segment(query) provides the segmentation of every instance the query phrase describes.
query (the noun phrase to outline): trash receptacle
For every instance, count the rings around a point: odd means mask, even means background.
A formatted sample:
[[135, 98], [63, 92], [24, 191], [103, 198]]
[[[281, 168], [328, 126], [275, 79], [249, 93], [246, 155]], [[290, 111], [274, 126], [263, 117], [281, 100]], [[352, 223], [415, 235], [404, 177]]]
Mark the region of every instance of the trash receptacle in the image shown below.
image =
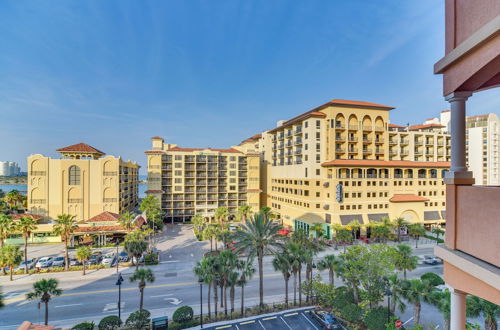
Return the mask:
[[168, 328], [168, 317], [166, 316], [162, 317], [152, 318], [152, 330], [167, 330]]

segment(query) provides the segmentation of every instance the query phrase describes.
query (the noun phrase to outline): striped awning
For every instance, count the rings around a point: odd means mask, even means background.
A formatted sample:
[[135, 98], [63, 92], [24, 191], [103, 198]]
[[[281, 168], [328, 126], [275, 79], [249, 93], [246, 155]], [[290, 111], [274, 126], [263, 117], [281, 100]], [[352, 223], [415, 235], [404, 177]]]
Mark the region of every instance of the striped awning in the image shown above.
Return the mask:
[[371, 221], [377, 222], [381, 222], [383, 218], [389, 218], [389, 214], [387, 213], [379, 213], [375, 214], [368, 214], [368, 220]]
[[441, 218], [438, 211], [424, 211], [424, 221], [430, 221], [437, 220], [441, 220]]
[[361, 214], [357, 214], [353, 215], [340, 215], [341, 224], [343, 225], [347, 225], [348, 224], [352, 221], [357, 220], [360, 224], [364, 224], [363, 219]]

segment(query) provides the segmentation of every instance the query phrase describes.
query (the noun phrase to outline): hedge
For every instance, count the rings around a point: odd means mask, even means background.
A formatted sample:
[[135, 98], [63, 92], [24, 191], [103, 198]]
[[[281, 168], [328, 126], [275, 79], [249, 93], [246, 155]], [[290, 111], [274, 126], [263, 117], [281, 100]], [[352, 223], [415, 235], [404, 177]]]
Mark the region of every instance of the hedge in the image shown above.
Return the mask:
[[173, 313], [172, 320], [177, 323], [182, 323], [193, 320], [193, 309], [189, 306], [181, 306]]

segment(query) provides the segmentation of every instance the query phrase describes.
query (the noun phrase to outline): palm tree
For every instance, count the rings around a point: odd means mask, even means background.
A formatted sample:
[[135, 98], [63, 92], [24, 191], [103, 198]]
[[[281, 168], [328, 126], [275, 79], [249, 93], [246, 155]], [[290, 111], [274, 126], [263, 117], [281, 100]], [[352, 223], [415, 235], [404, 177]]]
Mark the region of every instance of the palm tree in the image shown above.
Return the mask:
[[210, 251], [213, 251], [213, 240], [216, 236], [216, 231], [214, 226], [212, 225], [208, 225], [203, 231], [203, 236], [204, 240], [209, 240], [210, 242]]
[[27, 300], [31, 300], [35, 299], [40, 298], [40, 302], [45, 305], [45, 320], [44, 324], [48, 326], [48, 304], [52, 297], [53, 296], [59, 296], [62, 294], [62, 290], [58, 288], [58, 281], [55, 279], [43, 279], [38, 281], [33, 284], [33, 291], [26, 294]]
[[278, 271], [282, 273], [284, 281], [285, 281], [285, 303], [288, 308], [288, 284], [291, 274], [291, 266], [288, 254], [287, 255], [286, 250], [284, 250], [283, 253], [279, 254], [276, 255], [272, 262], [275, 271]]
[[387, 282], [392, 295], [391, 296], [391, 303], [389, 307], [392, 314], [394, 314], [397, 306], [400, 313], [404, 313], [406, 309], [406, 305], [403, 300], [402, 291], [402, 286], [403, 280], [400, 279], [396, 274], [392, 274], [387, 278]]
[[357, 233], [361, 226], [360, 222], [357, 220], [353, 220], [347, 224], [346, 228], [350, 230], [352, 233], [353, 238], [354, 240], [357, 236]]
[[439, 227], [438, 228], [437, 226], [432, 229], [432, 234], [433, 232], [436, 236], [436, 244], [439, 244], [439, 237], [445, 233], [445, 231]]
[[16, 229], [20, 232], [21, 232], [24, 240], [24, 256], [25, 270], [25, 274], [29, 273], [28, 272], [27, 254], [28, 240], [30, 236], [32, 231], [33, 231], [37, 228], [36, 221], [33, 217], [22, 217], [18, 222], [16, 225]]
[[155, 281], [155, 278], [153, 272], [148, 268], [144, 268], [140, 269], [136, 269], [134, 273], [130, 278], [130, 282], [134, 282], [138, 281], [138, 286], [140, 293], [140, 301], [139, 310], [143, 310], [143, 301], [144, 291], [147, 282], [151, 283]]
[[60, 214], [55, 220], [55, 224], [53, 228], [55, 234], [61, 236], [65, 243], [65, 270], [68, 270], [69, 266], [69, 260], [68, 247], [69, 241], [73, 232], [78, 228], [77, 221], [75, 220], [75, 216], [67, 214]]
[[447, 289], [442, 292], [440, 291], [434, 291], [429, 297], [429, 303], [433, 305], [441, 312], [443, 316], [444, 322], [443, 326], [444, 330], [450, 330], [451, 305], [451, 295], [448, 289]]
[[421, 301], [429, 301], [429, 295], [433, 292], [433, 288], [431, 284], [427, 281], [423, 281], [419, 279], [413, 279], [407, 280], [402, 282], [402, 296], [410, 303], [414, 306], [414, 324], [418, 325], [420, 321]]
[[301, 305], [301, 296], [302, 298], [301, 289], [301, 277], [302, 265], [304, 258], [304, 250], [302, 246], [296, 243], [289, 243], [286, 247], [287, 253], [290, 259], [289, 259], [293, 274], [294, 278], [294, 305], [296, 305], [297, 283], [297, 276], [298, 278], [299, 305]]
[[336, 240], [343, 243], [344, 253], [346, 252], [346, 243], [349, 243], [353, 241], [353, 239], [352, 232], [349, 230], [345, 228], [343, 228], [337, 232]]
[[4, 198], [7, 204], [11, 210], [12, 210], [17, 206], [18, 202], [22, 200], [22, 194], [17, 190], [12, 190], [8, 192]]
[[129, 232], [134, 228], [135, 224], [134, 220], [135, 220], [136, 215], [133, 213], [129, 211], [127, 211], [121, 215], [118, 220], [119, 224], [125, 228], [127, 232]]
[[318, 266], [319, 271], [328, 270], [329, 272], [329, 282], [330, 286], [334, 287], [334, 280], [335, 274], [339, 268], [340, 264], [340, 260], [337, 259], [335, 255], [331, 254], [330, 255], [326, 255], [323, 259], [319, 261]]
[[417, 266], [418, 261], [418, 257], [412, 255], [412, 251], [411, 246], [404, 244], [397, 245], [395, 250], [396, 254], [395, 265], [396, 269], [403, 272], [405, 281], [407, 277], [407, 271], [414, 270]]
[[397, 232], [397, 241], [400, 242], [400, 239], [401, 229], [410, 224], [402, 217], [397, 217], [393, 222], [393, 226], [396, 228]]
[[484, 318], [484, 322], [485, 330], [497, 330], [497, 317], [500, 317], [500, 306], [475, 296], [467, 296], [467, 312], [468, 316], [473, 317], [478, 317], [482, 315]]
[[239, 278], [239, 273], [235, 271], [233, 271], [229, 273], [228, 280], [228, 285], [230, 289], [230, 302], [231, 306], [230, 313], [233, 314], [234, 312], [235, 292], [235, 288], [238, 284]]
[[79, 247], [76, 251], [76, 256], [77, 260], [81, 262], [83, 267], [83, 277], [85, 274], [86, 266], [86, 262], [89, 260], [92, 255], [92, 251], [91, 251], [90, 247], [82, 246], [84, 247]]
[[227, 207], [218, 207], [215, 211], [215, 218], [221, 227], [221, 229], [224, 225], [225, 220], [226, 221], [229, 214], [228, 209]]
[[10, 236], [9, 235], [13, 233], [15, 228], [15, 224], [11, 217], [11, 216], [4, 214], [0, 214], [0, 247], [3, 247], [6, 239]]
[[206, 258], [203, 258], [199, 261], [197, 263], [194, 269], [194, 273], [198, 276], [199, 280], [207, 284], [208, 286], [207, 304], [208, 306], [208, 316], [210, 319], [211, 309], [211, 288], [215, 279], [215, 275], [213, 269], [210, 258], [211, 260], [214, 257], [210, 257]]
[[21, 251], [19, 246], [11, 245], [5, 245], [5, 246], [1, 248], [0, 252], [2, 261], [2, 265], [5, 266], [9, 267], [10, 279], [11, 282], [13, 279], [13, 271], [15, 267], [19, 265], [22, 261], [23, 256], [23, 252]]
[[197, 213], [191, 218], [191, 221], [194, 227], [199, 234], [202, 230], [205, 223], [205, 219], [201, 214]]
[[318, 239], [323, 238], [324, 234], [325, 231], [322, 223], [314, 223], [310, 228], [315, 234], [316, 239]]
[[253, 259], [247, 259], [243, 261], [240, 261], [237, 265], [238, 270], [240, 271], [239, 278], [237, 282], [237, 286], [241, 287], [241, 314], [244, 318], [244, 288], [248, 281], [252, 278], [256, 271], [256, 270], [253, 265]]
[[236, 247], [238, 252], [247, 252], [249, 258], [257, 255], [259, 272], [259, 285], [260, 305], [261, 309], [264, 305], [263, 298], [264, 294], [263, 279], [263, 258], [265, 253], [269, 251], [274, 253], [273, 248], [277, 248], [281, 246], [278, 232], [281, 226], [271, 220], [262, 213], [258, 213], [248, 220], [247, 220], [245, 225], [242, 225], [242, 230], [240, 230], [235, 233]]
[[248, 205], [241, 205], [238, 209], [237, 213], [237, 217], [238, 221], [242, 222], [246, 222], [246, 221], [250, 216], [252, 213], [251, 207]]
[[[222, 277], [222, 283], [221, 283], [223, 291], [223, 302], [225, 315], [227, 315], [227, 288], [229, 284], [229, 278], [236, 268], [238, 260], [237, 255], [233, 251], [228, 249], [229, 250], [222, 250], [218, 257], [220, 264], [220, 270]], [[233, 283], [236, 284], [236, 278]]]
[[143, 233], [139, 231], [134, 231], [127, 235], [125, 239], [124, 249], [135, 258], [136, 271], [139, 267], [139, 259], [148, 248], [148, 243], [145, 239]]
[[415, 248], [418, 248], [418, 242], [420, 237], [425, 235], [425, 229], [423, 225], [419, 223], [413, 223], [415, 224], [410, 224], [408, 228], [409, 234], [413, 236], [415, 240]]
[[223, 243], [223, 247], [226, 248], [228, 247], [228, 244], [232, 242], [232, 233], [228, 230], [222, 230], [221, 232], [220, 230], [218, 237], [220, 242], [221, 241]]

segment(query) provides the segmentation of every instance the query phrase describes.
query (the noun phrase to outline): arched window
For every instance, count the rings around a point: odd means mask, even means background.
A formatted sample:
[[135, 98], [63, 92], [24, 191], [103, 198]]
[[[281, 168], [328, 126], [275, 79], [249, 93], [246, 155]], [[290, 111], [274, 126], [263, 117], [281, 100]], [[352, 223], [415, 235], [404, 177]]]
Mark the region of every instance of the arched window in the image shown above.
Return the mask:
[[69, 185], [79, 185], [80, 183], [80, 170], [78, 166], [71, 166], [69, 169]]
[[427, 177], [426, 172], [426, 170], [425, 169], [422, 169], [418, 170], [418, 178], [425, 178]]
[[432, 169], [431, 168], [430, 173], [431, 178], [437, 178], [437, 171], [436, 169]]
[[394, 178], [403, 178], [403, 170], [399, 168], [396, 168], [394, 171]]

